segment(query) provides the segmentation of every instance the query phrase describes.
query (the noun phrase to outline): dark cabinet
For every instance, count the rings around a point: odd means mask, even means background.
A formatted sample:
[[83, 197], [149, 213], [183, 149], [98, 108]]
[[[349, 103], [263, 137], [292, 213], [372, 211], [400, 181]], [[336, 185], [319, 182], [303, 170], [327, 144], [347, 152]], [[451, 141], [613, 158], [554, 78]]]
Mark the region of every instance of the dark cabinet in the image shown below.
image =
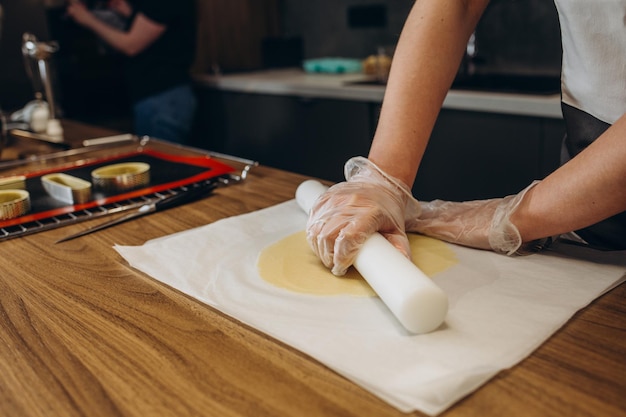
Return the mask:
[[[262, 164], [333, 181], [343, 181], [343, 166], [346, 160], [357, 155], [367, 156], [375, 128], [380, 107], [378, 103], [342, 100], [234, 92], [208, 88], [199, 88], [200, 106], [195, 138], [195, 146], [257, 160]], [[541, 179], [558, 167], [561, 141], [564, 133], [563, 121], [558, 119], [443, 109], [436, 123], [413, 188], [414, 195], [421, 200], [441, 199], [459, 201], [497, 197], [517, 193], [536, 179]]]
[[333, 181], [341, 181], [343, 177], [343, 166], [346, 160], [355, 155], [367, 155], [371, 139], [370, 113], [371, 106], [364, 102], [289, 96], [250, 94], [206, 90], [200, 95], [200, 105], [198, 131], [203, 133], [196, 135], [196, 146], [256, 160], [262, 164]]
[[541, 179], [559, 166], [560, 145], [564, 132], [563, 121], [556, 119], [547, 119], [514, 115], [452, 110], [443, 109], [439, 116], [430, 139], [413, 188], [414, 193], [419, 199], [426, 200], [439, 199], [459, 201], [499, 197], [516, 193], [537, 179]]

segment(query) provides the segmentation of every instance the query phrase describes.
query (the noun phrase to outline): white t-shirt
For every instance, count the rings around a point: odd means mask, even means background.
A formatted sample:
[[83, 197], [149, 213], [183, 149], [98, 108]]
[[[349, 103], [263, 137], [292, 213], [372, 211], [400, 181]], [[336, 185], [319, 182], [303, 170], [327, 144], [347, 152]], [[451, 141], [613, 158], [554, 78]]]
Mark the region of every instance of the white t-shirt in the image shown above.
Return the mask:
[[587, 113], [606, 123], [612, 124], [626, 112], [626, 0], [554, 0], [559, 14], [562, 37], [563, 56], [561, 84], [563, 102]]

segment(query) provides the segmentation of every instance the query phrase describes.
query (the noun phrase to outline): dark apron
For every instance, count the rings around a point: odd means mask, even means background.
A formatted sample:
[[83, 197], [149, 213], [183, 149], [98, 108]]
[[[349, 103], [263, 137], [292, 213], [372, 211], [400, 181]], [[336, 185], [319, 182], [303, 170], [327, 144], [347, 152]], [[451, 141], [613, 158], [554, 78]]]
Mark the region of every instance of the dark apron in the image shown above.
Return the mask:
[[[610, 125], [595, 118], [587, 113], [566, 104], [562, 103], [562, 110], [566, 125], [566, 133], [563, 144], [562, 163], [574, 157], [583, 150], [610, 127]], [[626, 250], [626, 211], [605, 220], [583, 229], [575, 231], [578, 235], [593, 247], [606, 250]]]

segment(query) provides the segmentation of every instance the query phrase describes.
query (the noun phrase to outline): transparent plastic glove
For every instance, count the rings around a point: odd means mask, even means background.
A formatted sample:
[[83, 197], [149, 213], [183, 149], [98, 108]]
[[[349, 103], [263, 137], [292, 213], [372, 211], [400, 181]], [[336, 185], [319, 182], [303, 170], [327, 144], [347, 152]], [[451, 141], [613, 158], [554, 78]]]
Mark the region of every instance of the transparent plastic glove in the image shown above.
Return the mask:
[[326, 266], [337, 276], [344, 275], [353, 262], [360, 248], [367, 238], [375, 232], [379, 232], [408, 257], [410, 257], [409, 243], [404, 230], [406, 218], [416, 218], [419, 214], [419, 204], [412, 196], [408, 187], [400, 181], [388, 175], [366, 158], [356, 156], [347, 162], [344, 169], [346, 181], [333, 186], [314, 203], [307, 224], [307, 241], [313, 250]]
[[510, 217], [516, 210], [526, 193], [539, 182], [535, 182], [517, 194], [502, 198], [461, 202], [453, 202], [438, 200], [421, 203], [422, 211], [418, 217], [406, 222], [406, 231], [416, 232], [449, 242], [475, 248], [490, 250], [508, 255], [512, 255], [519, 251], [522, 246], [522, 239], [516, 226], [510, 221]]

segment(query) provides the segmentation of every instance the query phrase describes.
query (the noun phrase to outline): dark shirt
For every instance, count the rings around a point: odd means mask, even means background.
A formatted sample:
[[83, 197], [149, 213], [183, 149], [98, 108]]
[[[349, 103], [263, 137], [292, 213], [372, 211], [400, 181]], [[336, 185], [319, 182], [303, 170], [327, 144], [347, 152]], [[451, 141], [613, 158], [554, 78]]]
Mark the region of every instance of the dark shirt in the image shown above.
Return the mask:
[[195, 56], [196, 42], [196, 12], [194, 0], [178, 0], [174, 2], [163, 0], [133, 0], [132, 4], [134, 11], [133, 20], [136, 13], [142, 13], [151, 20], [167, 27], [164, 33], [152, 44], [143, 51], [127, 61], [127, 77], [132, 103], [147, 97], [190, 82], [190, 70]]

